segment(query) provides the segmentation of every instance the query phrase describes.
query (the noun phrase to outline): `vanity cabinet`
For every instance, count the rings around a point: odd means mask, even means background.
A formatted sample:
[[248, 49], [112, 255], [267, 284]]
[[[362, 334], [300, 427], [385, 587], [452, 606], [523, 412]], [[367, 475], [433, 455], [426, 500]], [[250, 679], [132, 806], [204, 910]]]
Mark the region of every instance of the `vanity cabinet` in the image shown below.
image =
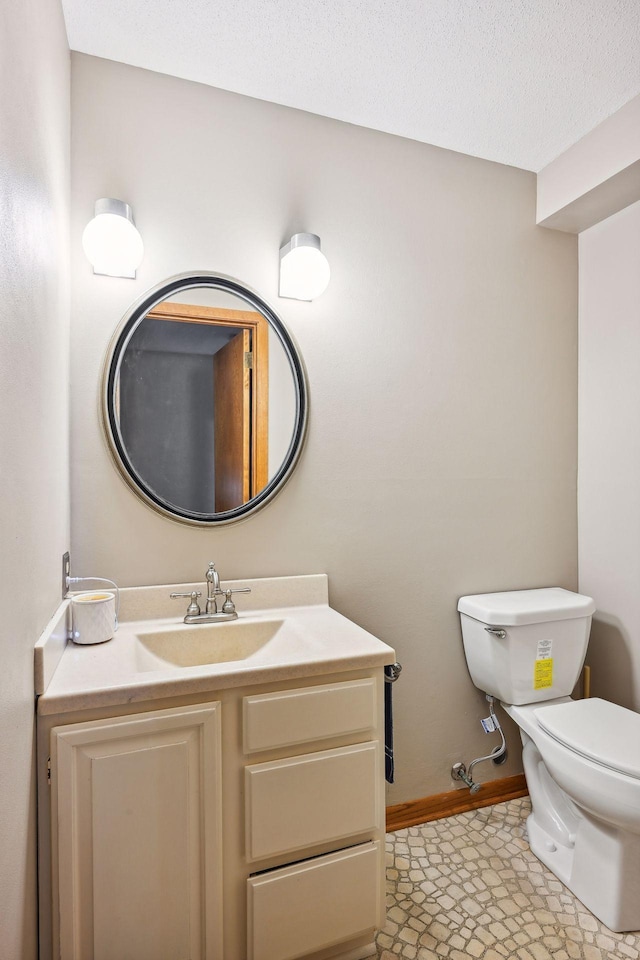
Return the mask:
[[153, 701], [39, 719], [39, 742], [49, 750], [51, 762], [50, 809], [41, 809], [41, 837], [50, 849], [50, 863], [41, 858], [41, 869], [50, 869], [49, 906], [41, 918], [42, 937], [41, 960], [257, 960], [359, 958], [373, 955], [374, 932], [384, 923], [384, 772], [382, 667], [369, 671], [214, 691], [202, 702], [195, 696], [162, 701], [163, 710]]

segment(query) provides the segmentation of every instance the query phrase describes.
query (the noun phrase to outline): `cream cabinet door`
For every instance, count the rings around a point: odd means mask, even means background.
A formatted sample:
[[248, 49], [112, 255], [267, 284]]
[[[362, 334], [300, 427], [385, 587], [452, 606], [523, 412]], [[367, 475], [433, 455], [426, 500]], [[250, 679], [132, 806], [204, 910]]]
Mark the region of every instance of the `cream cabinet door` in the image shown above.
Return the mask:
[[222, 848], [220, 761], [220, 703], [212, 703], [58, 727], [52, 730], [52, 777], [54, 932], [61, 960], [222, 960]]

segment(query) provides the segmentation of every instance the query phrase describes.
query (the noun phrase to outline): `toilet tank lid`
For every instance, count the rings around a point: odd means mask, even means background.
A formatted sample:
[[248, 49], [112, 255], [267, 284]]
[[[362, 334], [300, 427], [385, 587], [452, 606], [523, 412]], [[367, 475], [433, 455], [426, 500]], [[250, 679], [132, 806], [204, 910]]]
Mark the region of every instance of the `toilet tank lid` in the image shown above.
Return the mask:
[[513, 626], [591, 616], [595, 611], [595, 604], [592, 598], [557, 587], [512, 591], [461, 597], [458, 604], [458, 611], [486, 624], [497, 626]]
[[539, 707], [533, 712], [539, 726], [554, 738], [572, 751], [613, 770], [640, 779], [640, 714], [600, 698], [593, 698]]

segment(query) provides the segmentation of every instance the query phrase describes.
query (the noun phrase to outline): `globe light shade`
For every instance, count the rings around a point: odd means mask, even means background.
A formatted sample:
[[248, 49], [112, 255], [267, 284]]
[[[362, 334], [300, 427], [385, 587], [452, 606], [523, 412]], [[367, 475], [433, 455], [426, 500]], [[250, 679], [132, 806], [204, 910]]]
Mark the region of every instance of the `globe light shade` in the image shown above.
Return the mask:
[[103, 198], [95, 202], [95, 216], [87, 225], [83, 233], [82, 240], [83, 249], [96, 274], [116, 277], [135, 278], [136, 270], [142, 261], [144, 250], [142, 238], [135, 226], [131, 207], [123, 201], [107, 198]]
[[319, 236], [308, 233], [300, 233], [292, 236], [290, 241], [280, 249], [280, 276], [279, 293], [280, 297], [309, 301], [316, 299], [326, 290], [330, 279], [330, 267], [327, 259], [322, 252]]

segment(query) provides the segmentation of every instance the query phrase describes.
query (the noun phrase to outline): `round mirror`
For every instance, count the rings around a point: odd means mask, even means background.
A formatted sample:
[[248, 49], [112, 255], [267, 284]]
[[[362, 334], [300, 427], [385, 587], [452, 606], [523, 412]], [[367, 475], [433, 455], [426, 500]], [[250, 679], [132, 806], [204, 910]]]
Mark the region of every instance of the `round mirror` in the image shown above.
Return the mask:
[[113, 338], [106, 358], [103, 387], [103, 418], [109, 446], [125, 479], [139, 496], [162, 513], [184, 522], [209, 525], [241, 519], [269, 501], [288, 478], [300, 453], [307, 421], [307, 390], [303, 362], [287, 330], [272, 309], [253, 292], [230, 278], [205, 273], [178, 276], [149, 291], [127, 312]]

